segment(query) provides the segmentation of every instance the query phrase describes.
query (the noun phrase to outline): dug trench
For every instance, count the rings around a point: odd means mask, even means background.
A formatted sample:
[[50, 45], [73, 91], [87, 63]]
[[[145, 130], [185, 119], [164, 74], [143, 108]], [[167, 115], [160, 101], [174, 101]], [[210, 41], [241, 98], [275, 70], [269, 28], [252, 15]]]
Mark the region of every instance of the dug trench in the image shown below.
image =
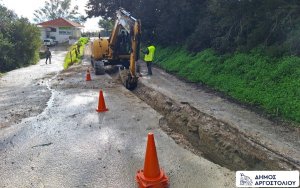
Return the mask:
[[244, 169], [251, 170], [282, 170], [299, 169], [299, 164], [295, 161], [272, 151], [256, 142], [234, 127], [211, 116], [200, 111], [192, 106], [188, 103], [182, 102], [180, 103], [140, 83], [139, 86], [132, 92], [138, 97], [165, 117], [160, 120], [160, 125], [167, 133], [172, 135], [174, 132], [183, 136], [186, 141], [187, 139], [192, 150], [219, 165], [224, 166], [232, 170], [240, 170]]
[[287, 156], [284, 156], [272, 150], [257, 142], [253, 139], [229, 124], [221, 121], [209, 115], [198, 110], [186, 102], [178, 102], [149, 87], [145, 86], [143, 83], [139, 82], [138, 87], [132, 91], [134, 94], [163, 116], [160, 121], [160, 127], [172, 137], [176, 142], [181, 144], [196, 154], [200, 155], [215, 163], [233, 170], [285, 170], [300, 169], [300, 164]]
[[[299, 161], [294, 160], [287, 155], [283, 155], [256, 141], [256, 140], [242, 132], [234, 126], [219, 120], [195, 108], [188, 103], [176, 101], [165, 95], [139, 82], [137, 87], [132, 93], [142, 100], [163, 116], [159, 123], [162, 129], [174, 139], [176, 143], [180, 144], [194, 153], [202, 156], [215, 163], [233, 170], [288, 170], [295, 169], [300, 170], [300, 165]], [[118, 75], [119, 68], [113, 67], [106, 69], [106, 73], [112, 76], [117, 82], [121, 83], [126, 77], [127, 73]]]

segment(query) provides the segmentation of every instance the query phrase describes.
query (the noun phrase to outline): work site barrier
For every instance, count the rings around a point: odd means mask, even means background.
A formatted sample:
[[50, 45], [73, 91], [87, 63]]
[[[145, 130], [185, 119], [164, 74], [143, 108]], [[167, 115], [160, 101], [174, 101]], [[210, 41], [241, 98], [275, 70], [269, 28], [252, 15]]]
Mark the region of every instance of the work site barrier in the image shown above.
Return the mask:
[[76, 63], [80, 62], [83, 56], [84, 47], [88, 40], [87, 38], [80, 38], [77, 43], [78, 44], [73, 45], [70, 47], [68, 52], [65, 58], [64, 63], [64, 69], [66, 69], [73, 64]]
[[68, 53], [70, 54], [68, 54], [70, 58], [70, 62], [73, 63], [76, 61], [80, 53], [80, 45], [79, 48], [76, 44], [76, 47], [72, 46], [70, 51]]

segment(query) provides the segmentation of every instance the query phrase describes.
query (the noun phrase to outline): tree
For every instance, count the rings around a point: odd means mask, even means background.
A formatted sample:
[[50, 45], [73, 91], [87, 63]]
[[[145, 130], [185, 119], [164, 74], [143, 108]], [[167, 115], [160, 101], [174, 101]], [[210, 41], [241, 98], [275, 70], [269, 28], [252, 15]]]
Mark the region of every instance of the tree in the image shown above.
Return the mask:
[[41, 45], [41, 41], [39, 37], [40, 35], [40, 31], [35, 25], [31, 24], [28, 20], [24, 18], [20, 18], [14, 23], [14, 27], [12, 28], [13, 36], [12, 41], [14, 45], [15, 43], [14, 51], [16, 52], [15, 61], [18, 62], [19, 66], [21, 66], [33, 64], [37, 62], [39, 57], [38, 56], [38, 51]]
[[107, 19], [100, 19], [98, 23], [99, 27], [103, 29], [101, 30], [100, 34], [101, 36], [105, 36], [106, 37], [110, 36], [110, 34], [114, 26], [113, 20], [109, 18]]
[[78, 6], [71, 7], [71, 0], [48, 0], [47, 2], [46, 0], [44, 7], [34, 11], [34, 17], [35, 15], [34, 21], [38, 23], [40, 23], [48, 20], [52, 20], [58, 18], [66, 18], [66, 19], [80, 23], [84, 22], [84, 16], [81, 15], [78, 11]]
[[102, 27], [104, 31], [110, 31], [112, 30], [114, 25], [113, 26], [113, 21], [110, 19], [100, 19], [98, 23], [98, 24], [101, 29]]
[[38, 59], [38, 55], [39, 49], [41, 45], [40, 37], [40, 32], [36, 25], [31, 24], [28, 19], [22, 18], [18, 18], [15, 13], [0, 5], [0, 72], [8, 71], [16, 68], [36, 63]]
[[185, 45], [190, 51], [199, 51], [208, 48], [212, 48], [218, 52], [223, 53], [231, 53], [235, 51], [240, 51], [247, 52], [254, 48], [260, 48], [270, 55], [281, 55], [285, 53], [294, 54], [300, 54], [300, 1], [292, 0], [208, 0], [107, 0], [89, 0], [87, 6], [87, 13], [89, 17], [97, 16], [101, 16], [105, 19], [110, 18], [114, 18], [115, 12], [120, 6], [129, 11], [135, 17], [142, 20], [142, 40], [154, 40], [161, 45]]
[[127, 10], [132, 12], [133, 8], [134, 10], [136, 6], [137, 8], [141, 2], [142, 1], [136, 0], [89, 0], [86, 6], [86, 12], [89, 18], [90, 17], [96, 17], [100, 16], [104, 19], [110, 18], [114, 18], [115, 16], [116, 10], [117, 10], [121, 7], [125, 8]]
[[87, 13], [89, 17], [97, 16], [101, 16], [105, 19], [110, 18], [114, 18], [116, 10], [122, 7], [129, 12], [135, 17], [142, 21], [142, 36], [143, 40], [154, 40], [159, 41], [163, 43], [169, 44], [176, 43], [183, 41], [189, 35], [193, 32], [195, 27], [197, 23], [197, 13], [201, 7], [204, 0], [196, 1], [198, 0], [187, 0], [183, 1], [179, 0], [149, 0], [145, 1], [137, 0], [89, 0], [87, 7]]

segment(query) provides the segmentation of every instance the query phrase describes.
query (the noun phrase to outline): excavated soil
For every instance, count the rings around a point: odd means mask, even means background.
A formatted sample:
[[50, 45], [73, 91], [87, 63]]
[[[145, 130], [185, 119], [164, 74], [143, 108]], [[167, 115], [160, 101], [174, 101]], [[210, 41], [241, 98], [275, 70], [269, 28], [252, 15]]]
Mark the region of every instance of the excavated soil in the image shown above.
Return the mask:
[[[51, 83], [51, 87], [54, 89], [68, 89], [72, 88], [85, 89], [93, 89], [110, 88], [114, 88], [118, 85], [119, 85], [118, 81], [111, 80], [104, 83], [100, 84], [96, 81], [94, 79], [95, 72], [93, 68], [89, 67], [91, 76], [93, 81], [85, 81], [87, 67], [80, 65], [73, 65], [73, 66], [69, 68], [66, 70], [61, 71], [61, 72]], [[79, 83], [77, 77], [81, 78], [80, 82]]]
[[245, 134], [229, 124], [221, 121], [211, 116], [200, 111], [192, 106], [188, 103], [184, 102], [179, 103], [164, 95], [148, 87], [141, 83], [140, 82], [138, 87], [133, 93], [165, 117], [160, 120], [161, 127], [178, 143], [189, 149], [193, 152], [203, 156], [212, 161], [222, 166], [224, 166], [232, 170], [239, 170], [243, 169], [252, 170], [261, 170], [265, 169], [272, 170], [283, 170], [300, 169], [300, 164], [294, 160], [270, 150], [249, 137]]

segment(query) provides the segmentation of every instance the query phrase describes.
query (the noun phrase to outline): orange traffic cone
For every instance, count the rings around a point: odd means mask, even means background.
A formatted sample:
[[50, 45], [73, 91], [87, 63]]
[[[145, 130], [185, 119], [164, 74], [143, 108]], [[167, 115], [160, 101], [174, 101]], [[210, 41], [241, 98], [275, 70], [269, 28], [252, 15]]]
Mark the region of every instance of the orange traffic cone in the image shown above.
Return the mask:
[[103, 95], [103, 91], [101, 89], [99, 93], [98, 110], [97, 108], [96, 111], [99, 112], [104, 112], [109, 110], [106, 108], [106, 107]]
[[86, 81], [91, 81], [91, 77], [90, 72], [88, 67], [86, 74]]
[[168, 177], [167, 177], [162, 169], [160, 169], [155, 145], [154, 137], [153, 133], [148, 133], [148, 138], [146, 152], [144, 165], [144, 169], [143, 170], [139, 170], [136, 175], [136, 180], [139, 186], [139, 188], [164, 188], [168, 187]]

